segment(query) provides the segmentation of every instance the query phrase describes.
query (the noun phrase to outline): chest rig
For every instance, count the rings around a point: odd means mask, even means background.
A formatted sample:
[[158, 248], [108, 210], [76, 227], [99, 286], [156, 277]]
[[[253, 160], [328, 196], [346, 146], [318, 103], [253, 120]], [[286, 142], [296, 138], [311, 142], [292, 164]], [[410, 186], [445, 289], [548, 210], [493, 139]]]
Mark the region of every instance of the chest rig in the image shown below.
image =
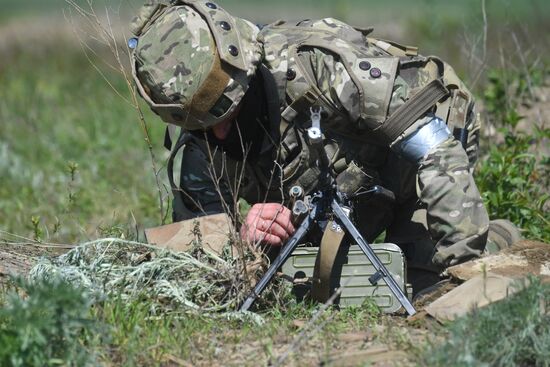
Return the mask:
[[[313, 190], [319, 173], [315, 163], [318, 158], [305, 139], [305, 131], [310, 125], [309, 117], [311, 108], [323, 109], [323, 129], [326, 133], [325, 148], [332, 164], [333, 173], [337, 175], [347, 169], [352, 163], [375, 170], [386, 162], [389, 145], [420, 117], [431, 110], [449, 124], [451, 130], [458, 128], [461, 134], [474, 140], [479, 126], [474, 114], [472, 96], [450, 67], [436, 57], [426, 57], [418, 55], [417, 48], [369, 37], [372, 29], [357, 29], [331, 18], [317, 21], [305, 21], [292, 26], [281, 22], [265, 27], [258, 37], [264, 48], [264, 65], [269, 69], [276, 83], [280, 102], [281, 122], [281, 141], [279, 160], [283, 168], [282, 179], [284, 186], [300, 185], [307, 191]], [[315, 49], [333, 57], [345, 71], [333, 76], [331, 82], [352, 86], [345, 106], [335, 104], [331, 97], [335, 86], [320, 83], [319, 73], [324, 72], [323, 65], [315, 65], [311, 56]], [[340, 74], [349, 80], [336, 80]], [[348, 113], [350, 105], [354, 115]]]

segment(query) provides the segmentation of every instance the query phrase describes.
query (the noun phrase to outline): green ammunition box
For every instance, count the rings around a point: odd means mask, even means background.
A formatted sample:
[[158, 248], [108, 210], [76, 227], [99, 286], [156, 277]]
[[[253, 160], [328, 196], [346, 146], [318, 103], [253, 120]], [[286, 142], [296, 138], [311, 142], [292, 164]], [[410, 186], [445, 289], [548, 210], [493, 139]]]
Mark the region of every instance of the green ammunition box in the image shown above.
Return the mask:
[[[368, 259], [357, 245], [351, 245], [348, 252], [340, 251], [337, 257], [332, 273], [332, 284], [334, 288], [342, 285], [342, 292], [338, 302], [340, 306], [360, 305], [368, 298], [372, 298], [384, 313], [394, 313], [402, 307], [384, 281], [380, 280], [377, 285], [372, 285], [368, 279], [377, 272]], [[406, 284], [406, 266], [403, 252], [397, 245], [389, 243], [371, 245], [375, 253], [390, 272], [403, 291], [410, 297], [411, 293]], [[286, 276], [294, 278], [312, 277], [319, 247], [298, 247], [283, 266], [282, 271]]]

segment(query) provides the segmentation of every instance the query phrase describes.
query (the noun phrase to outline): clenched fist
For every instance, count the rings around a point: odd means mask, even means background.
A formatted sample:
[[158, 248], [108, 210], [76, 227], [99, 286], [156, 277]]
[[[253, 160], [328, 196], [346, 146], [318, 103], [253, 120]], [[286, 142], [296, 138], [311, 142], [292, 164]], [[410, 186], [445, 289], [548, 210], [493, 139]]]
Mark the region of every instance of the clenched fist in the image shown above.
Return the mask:
[[266, 203], [264, 204], [256, 204], [251, 208], [241, 229], [241, 238], [250, 243], [260, 243], [275, 246], [280, 246], [296, 231], [291, 221], [291, 211], [283, 205], [275, 203]]

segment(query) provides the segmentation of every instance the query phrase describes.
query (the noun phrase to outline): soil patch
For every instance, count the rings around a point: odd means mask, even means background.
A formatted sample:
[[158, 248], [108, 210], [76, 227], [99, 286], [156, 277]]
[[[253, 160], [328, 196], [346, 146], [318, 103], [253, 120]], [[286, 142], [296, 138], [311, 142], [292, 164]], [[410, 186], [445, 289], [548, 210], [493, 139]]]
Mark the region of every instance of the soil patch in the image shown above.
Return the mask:
[[64, 247], [30, 244], [15, 243], [4, 242], [0, 242], [0, 284], [4, 284], [12, 277], [26, 276], [30, 270], [36, 263], [39, 258], [44, 257], [51, 257], [58, 256], [67, 251], [69, 249]]

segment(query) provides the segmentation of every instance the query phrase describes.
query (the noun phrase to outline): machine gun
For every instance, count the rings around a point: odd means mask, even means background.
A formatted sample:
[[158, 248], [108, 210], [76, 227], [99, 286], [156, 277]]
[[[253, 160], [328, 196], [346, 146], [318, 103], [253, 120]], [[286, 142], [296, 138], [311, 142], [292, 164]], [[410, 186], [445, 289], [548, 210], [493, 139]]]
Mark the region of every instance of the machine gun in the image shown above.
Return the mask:
[[[335, 221], [359, 247], [372, 264], [376, 271], [368, 280], [373, 285], [377, 285], [382, 279], [396, 298], [405, 309], [409, 315], [414, 315], [416, 311], [411, 303], [391, 274], [377, 256], [350, 219], [353, 207], [352, 202], [355, 197], [343, 193], [338, 190], [335, 180], [330, 177], [328, 158], [325, 152], [320, 124], [321, 118], [321, 110], [311, 110], [312, 127], [308, 129], [308, 136], [311, 144], [318, 152], [320, 158], [319, 163], [321, 169], [320, 182], [320, 189], [307, 200], [295, 200], [292, 211], [295, 216], [304, 218], [296, 231], [289, 239], [273, 262], [247, 298], [240, 307], [240, 311], [247, 311], [261, 294], [273, 278], [277, 271], [288, 259], [306, 234], [312, 229], [314, 224], [330, 220]], [[381, 195], [393, 198], [393, 193], [379, 186], [374, 186], [361, 194]], [[291, 197], [297, 197], [301, 195], [301, 188], [293, 187], [290, 193]]]

